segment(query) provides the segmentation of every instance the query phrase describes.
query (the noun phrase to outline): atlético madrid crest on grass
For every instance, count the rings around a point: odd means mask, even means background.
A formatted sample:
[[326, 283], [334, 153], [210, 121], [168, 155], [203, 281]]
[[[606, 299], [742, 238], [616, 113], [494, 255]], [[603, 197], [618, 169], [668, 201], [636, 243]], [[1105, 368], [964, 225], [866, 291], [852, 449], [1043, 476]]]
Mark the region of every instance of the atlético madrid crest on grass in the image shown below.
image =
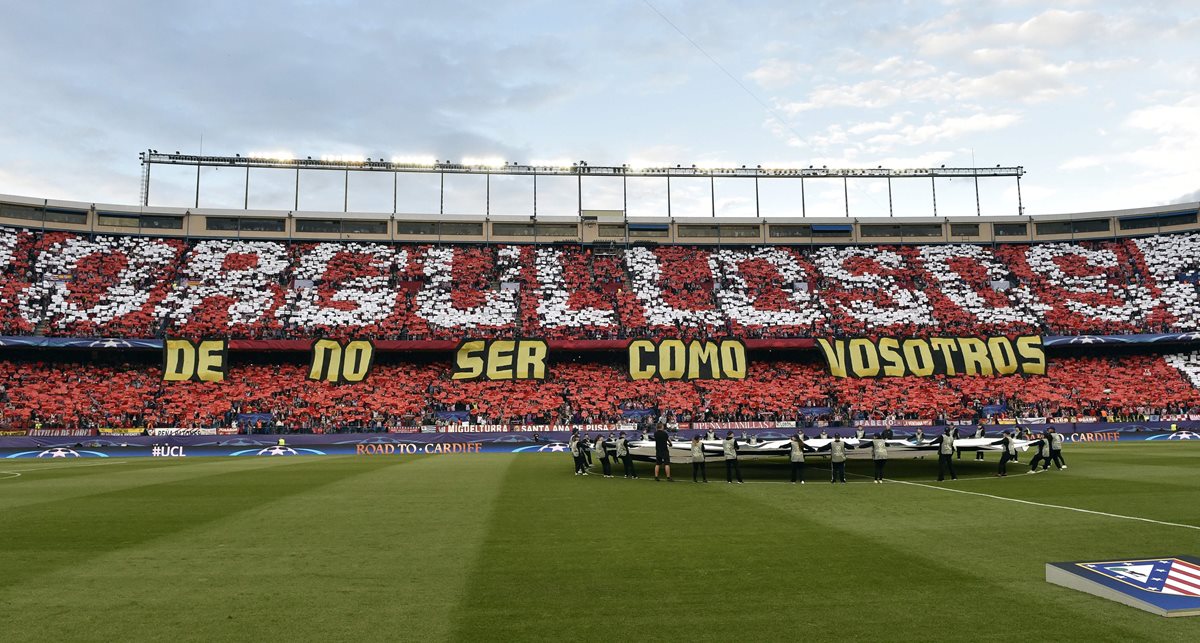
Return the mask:
[[1128, 559], [1116, 561], [1081, 561], [1062, 563], [1048, 563], [1046, 567], [1046, 581], [1089, 593], [1165, 616], [1200, 616], [1200, 560], [1188, 555], [1147, 559]]

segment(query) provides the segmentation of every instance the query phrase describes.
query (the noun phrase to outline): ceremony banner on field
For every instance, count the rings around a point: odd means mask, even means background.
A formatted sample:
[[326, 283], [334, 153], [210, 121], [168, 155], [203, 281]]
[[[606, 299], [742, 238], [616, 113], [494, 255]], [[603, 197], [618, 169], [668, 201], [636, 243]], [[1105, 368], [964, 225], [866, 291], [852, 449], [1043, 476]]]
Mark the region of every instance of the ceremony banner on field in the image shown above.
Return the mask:
[[999, 337], [982, 338], [976, 337], [886, 338], [818, 339], [817, 346], [825, 358], [831, 374], [836, 377], [853, 377], [857, 378], [948, 375], [1046, 375], [1046, 358], [1040, 336], [1019, 336], [1015, 338]]

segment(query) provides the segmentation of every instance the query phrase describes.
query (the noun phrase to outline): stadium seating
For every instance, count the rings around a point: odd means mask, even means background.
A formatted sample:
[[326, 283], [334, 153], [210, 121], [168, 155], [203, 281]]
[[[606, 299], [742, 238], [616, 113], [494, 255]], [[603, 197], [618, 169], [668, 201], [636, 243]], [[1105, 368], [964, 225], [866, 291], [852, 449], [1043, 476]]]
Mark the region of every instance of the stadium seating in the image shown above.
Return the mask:
[[318, 337], [340, 336], [354, 328], [357, 337], [397, 337], [403, 332], [405, 317], [393, 285], [397, 267], [407, 264], [408, 250], [382, 244], [348, 243], [321, 243], [317, 244], [298, 244], [292, 250], [293, 279], [284, 305], [276, 310], [276, 315], [291, 333], [300, 337]]
[[[0, 330], [9, 335], [25, 335], [33, 333], [36, 327], [36, 319], [32, 321], [22, 314], [21, 307], [22, 295], [30, 288], [34, 276], [30, 266], [31, 248], [36, 239], [33, 233], [0, 227]], [[26, 298], [26, 307], [36, 307], [40, 302]]]
[[144, 337], [155, 335], [159, 327], [154, 308], [163, 300], [174, 279], [177, 262], [185, 247], [180, 240], [98, 236], [91, 238], [53, 231], [42, 236], [34, 248], [37, 254], [32, 285], [20, 295], [18, 306], [22, 316], [32, 324], [44, 323], [47, 335]]
[[[1114, 418], [1154, 414], [1200, 412], [1200, 352], [1164, 357], [1139, 355], [1103, 358], [1053, 359], [1046, 377], [917, 377], [862, 379], [833, 379], [818, 364], [774, 359], [753, 362], [745, 380], [669, 381], [634, 381], [615, 363], [554, 363], [547, 381], [454, 381], [446, 363], [380, 364], [362, 384], [341, 385], [305, 380], [305, 368], [298, 365], [234, 364], [226, 382], [162, 382], [158, 366], [0, 360], [0, 427], [25, 429], [40, 421], [45, 427], [162, 426], [229, 426], [238, 413], [267, 413], [290, 430], [324, 431], [434, 423], [437, 412], [459, 412], [478, 424], [523, 424], [615, 422], [648, 413], [681, 421], [794, 420], [805, 408], [828, 407], [822, 419], [866, 419], [907, 418], [934, 421], [986, 417], [1076, 417]], [[1146, 381], [1154, 382], [1156, 394], [1151, 401], [1145, 395]]]
[[986, 246], [960, 245], [697, 248], [686, 246], [603, 248], [573, 245], [538, 246], [272, 242], [222, 239], [197, 241], [0, 229], [0, 332], [19, 335], [158, 337], [168, 334], [254, 338], [349, 336], [395, 339], [459, 339], [465, 336], [534, 336], [559, 339], [685, 336], [802, 337], [829, 335], [897, 335], [1034, 333], [1062, 335], [1189, 331], [1200, 329], [1200, 234], [1165, 235], [1117, 241]]
[[183, 263], [180, 282], [156, 309], [156, 314], [163, 320], [167, 331], [188, 336], [232, 336], [269, 337], [280, 336], [281, 326], [275, 318], [276, 309], [283, 303], [285, 288], [290, 281], [287, 249], [283, 243], [220, 239], [201, 241], [191, 248]]

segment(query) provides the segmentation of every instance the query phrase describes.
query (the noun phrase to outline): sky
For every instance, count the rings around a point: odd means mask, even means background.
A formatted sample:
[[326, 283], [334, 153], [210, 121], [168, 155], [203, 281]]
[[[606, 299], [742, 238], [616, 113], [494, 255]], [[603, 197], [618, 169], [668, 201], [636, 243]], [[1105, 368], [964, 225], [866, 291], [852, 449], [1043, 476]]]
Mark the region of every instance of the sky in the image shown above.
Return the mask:
[[[674, 0], [355, 2], [206, 1], [0, 2], [0, 194], [134, 205], [140, 201], [139, 151], [385, 158], [498, 159], [520, 163], [585, 160], [589, 165], [921, 168], [1023, 166], [1020, 197], [1026, 214], [1092, 211], [1200, 201], [1200, 2], [1071, 1], [1052, 4], [1020, 1], [837, 2]], [[307, 172], [301, 178], [301, 210], [531, 214], [533, 186], [527, 177], [449, 177], [441, 200], [437, 176], [351, 175], [349, 193], [339, 172]], [[672, 180], [672, 215], [681, 216], [889, 216], [886, 181], [805, 181], [761, 180], [756, 208], [753, 180]], [[1017, 215], [1017, 185], [1013, 179], [983, 179], [977, 208], [973, 181], [941, 179], [937, 185], [937, 215]], [[627, 202], [631, 216], [666, 214], [666, 185], [661, 178], [620, 181], [584, 181], [584, 209], [619, 209]], [[295, 177], [289, 172], [257, 169], [250, 175], [250, 208], [292, 210]], [[201, 177], [201, 207], [243, 208], [246, 193], [242, 171], [205, 169]], [[194, 206], [195, 170], [154, 167], [150, 205]], [[932, 190], [927, 180], [894, 180], [891, 211], [897, 216], [932, 215]], [[576, 212], [576, 184], [568, 177], [538, 181], [537, 214]]]

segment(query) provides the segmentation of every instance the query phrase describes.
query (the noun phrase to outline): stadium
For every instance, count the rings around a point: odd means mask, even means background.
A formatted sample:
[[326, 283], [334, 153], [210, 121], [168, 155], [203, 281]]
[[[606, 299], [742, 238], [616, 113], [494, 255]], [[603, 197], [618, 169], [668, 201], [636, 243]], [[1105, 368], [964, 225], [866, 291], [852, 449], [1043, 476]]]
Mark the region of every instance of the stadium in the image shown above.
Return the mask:
[[[262, 152], [212, 155], [202, 140], [195, 153], [139, 153], [140, 194], [117, 203], [64, 199], [62, 183], [29, 179], [11, 157], [0, 163], [0, 516], [0, 640], [624, 640], [941, 640], [1197, 641], [1200, 626], [1200, 203], [1196, 194], [1061, 213], [1041, 209], [1024, 167], [917, 155], [933, 162], [893, 167], [876, 146], [878, 162], [753, 164], [550, 161]], [[797, 152], [795, 120], [817, 107], [759, 98], [803, 65], [775, 63], [735, 77], [675, 13], [644, 1], [647, 14], [764, 109], [770, 131]], [[902, 128], [884, 121], [828, 128], [829, 140], [885, 132], [938, 143], [983, 121], [947, 118], [938, 127]], [[239, 135], [264, 149], [310, 115], [290, 102], [271, 114], [281, 125]], [[404, 135], [457, 151], [465, 145], [414, 110]], [[1009, 34], [1029, 47], [1052, 40], [1032, 20]], [[495, 64], [523, 69], [534, 53], [502, 49]], [[71, 178], [109, 195], [110, 168], [95, 165], [96, 179]], [[927, 91], [919, 59], [901, 91]], [[1004, 97], [960, 89], [957, 104]], [[890, 70], [894, 59], [838, 69]], [[420, 25], [476, 23], [461, 14]], [[112, 109], [84, 121], [127, 121]], [[580, 138], [581, 156], [609, 148]], [[460, 112], [438, 105], [439, 119], [464, 120]], [[1011, 105], [1050, 100], [1033, 90]], [[721, 136], [707, 122], [691, 136]], [[1101, 160], [1063, 162], [1092, 171]], [[0, 144], [21, 140], [0, 126]], [[372, 208], [357, 194], [372, 185]]]
[[[1194, 441], [1200, 422], [1200, 230], [1196, 204], [1055, 217], [951, 218], [934, 222], [650, 221], [519, 223], [480, 217], [456, 221], [462, 240], [409, 232], [439, 227], [439, 220], [386, 220], [377, 234], [304, 232], [305, 214], [157, 210], [4, 197], [0, 202], [3, 277], [2, 448], [11, 507], [9, 542], [40, 533], [29, 554], [53, 543], [56, 556], [100, 555], [111, 540], [164, 538], [163, 548], [207, 521], [234, 522], [201, 556], [170, 555], [188, 565], [239, 550], [219, 571], [248, 591], [293, 568], [258, 550], [302, 525], [311, 555], [287, 554], [321, 569], [342, 558], [327, 548], [364, 550], [326, 580], [295, 570], [312, 591], [332, 591], [342, 582], [390, 589], [393, 577], [372, 577], [376, 554], [348, 531], [395, 528], [401, 541], [421, 543], [418, 563], [400, 563], [412, 594], [436, 597], [441, 575], [465, 572], [441, 551], [491, 524], [481, 555], [495, 558], [488, 576], [472, 579], [482, 626], [505, 614], [506, 638], [536, 633], [536, 619], [511, 617], [509, 602], [557, 605], [542, 574], [582, 574], [567, 587], [606, 603], [628, 596], [622, 584], [591, 586], [591, 554], [618, 555], [636, 579], [679, 564], [661, 559], [690, 541], [674, 529], [688, 512], [706, 515], [695, 543], [770, 542], [747, 563], [712, 561], [713, 571], [743, 579], [747, 593], [772, 566], [767, 551], [824, 547], [857, 534], [826, 530], [821, 517], [836, 507], [861, 504], [863, 529], [918, 535], [933, 511], [938, 534], [953, 534], [962, 566], [990, 552], [1066, 548], [1118, 559], [1130, 546], [1175, 549], [1195, 541]], [[572, 431], [589, 438], [653, 431], [661, 423], [679, 439], [733, 430], [743, 441], [892, 431], [896, 440], [982, 426], [995, 439], [1007, 428], [1057, 429], [1075, 468], [997, 486], [994, 449], [957, 461], [965, 483], [948, 495], [929, 490], [937, 456], [893, 463], [897, 485], [884, 499], [837, 496], [818, 486], [810, 499], [779, 495], [772, 483], [718, 496], [650, 487], [648, 465], [622, 489], [565, 478]], [[834, 377], [814, 339], [889, 336], [908, 338], [1038, 338], [1041, 374], [1004, 375], [1004, 361], [913, 363], [908, 374]], [[543, 373], [520, 368], [513, 349], [457, 380], [464, 345], [530, 338], [543, 346]], [[973, 590], [954, 566], [932, 568], [873, 543], [844, 557], [878, 554], [896, 577], [936, 575], [956, 597]], [[691, 349], [731, 337], [745, 348], [731, 368], [687, 357]], [[786, 455], [745, 464], [751, 483], [786, 482]], [[996, 495], [1080, 509], [1077, 515], [990, 500]], [[828, 454], [809, 448], [809, 482], [828, 476]], [[39, 525], [89, 524], [84, 542]], [[129, 577], [88, 578], [90, 591], [112, 591]], [[657, 236], [618, 241], [596, 236], [613, 228]], [[668, 520], [662, 528], [636, 524], [648, 506]], [[261, 501], [284, 513], [238, 515]], [[533, 564], [521, 551], [535, 545], [551, 561]], [[881, 370], [879, 358], [860, 353], [857, 368]], [[930, 533], [910, 542], [916, 550], [941, 540]], [[851, 480], [865, 483], [867, 470], [850, 462]], [[350, 358], [352, 342], [364, 343], [367, 357]], [[43, 555], [26, 561], [28, 573], [40, 573]], [[1097, 600], [1054, 595], [1056, 604]], [[1051, 534], [1026, 524], [1053, 520]], [[820, 590], [838, 595], [828, 580], [813, 580]], [[494, 507], [484, 517], [469, 508], [477, 503]], [[611, 526], [598, 541], [591, 522]], [[996, 233], [1022, 227], [1020, 240]], [[509, 574], [531, 585], [511, 588]], [[1019, 473], [1032, 455], [1017, 455]]]

